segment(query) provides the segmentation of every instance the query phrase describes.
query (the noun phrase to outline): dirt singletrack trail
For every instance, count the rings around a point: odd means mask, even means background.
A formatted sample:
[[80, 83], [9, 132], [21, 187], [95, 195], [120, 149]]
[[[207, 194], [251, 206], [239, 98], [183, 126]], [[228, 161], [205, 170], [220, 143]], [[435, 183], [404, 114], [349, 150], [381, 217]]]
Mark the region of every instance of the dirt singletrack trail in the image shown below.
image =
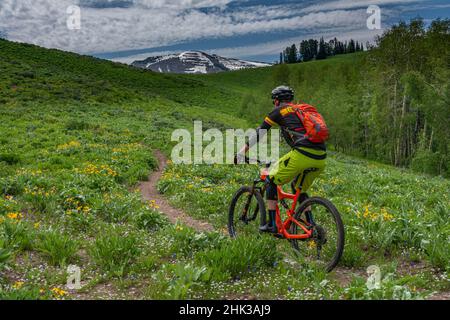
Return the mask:
[[149, 201], [154, 200], [160, 211], [167, 216], [172, 223], [179, 221], [188, 226], [200, 232], [209, 232], [215, 230], [211, 224], [197, 220], [187, 215], [186, 213], [179, 209], [172, 207], [166, 199], [157, 191], [157, 184], [161, 177], [167, 164], [167, 159], [161, 151], [155, 149], [154, 155], [158, 162], [158, 170], [153, 172], [149, 176], [148, 181], [142, 182], [138, 185], [144, 200]]

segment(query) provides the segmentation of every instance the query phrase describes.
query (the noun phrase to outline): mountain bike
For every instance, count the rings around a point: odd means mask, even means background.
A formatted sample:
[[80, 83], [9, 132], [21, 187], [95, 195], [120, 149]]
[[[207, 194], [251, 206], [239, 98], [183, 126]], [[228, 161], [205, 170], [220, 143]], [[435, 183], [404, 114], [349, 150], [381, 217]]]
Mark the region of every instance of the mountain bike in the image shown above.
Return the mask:
[[[290, 241], [293, 248], [309, 262], [315, 262], [329, 272], [335, 268], [343, 253], [345, 238], [344, 226], [340, 214], [335, 206], [329, 200], [318, 197], [311, 197], [299, 204], [299, 200], [302, 193], [302, 187], [306, 176], [318, 169], [308, 168], [291, 183], [292, 194], [283, 190], [283, 186], [278, 186], [278, 204], [276, 208], [276, 224], [278, 232], [275, 236]], [[243, 186], [236, 193], [233, 198], [229, 209], [228, 230], [231, 237], [235, 238], [241, 235], [250, 234], [259, 231], [259, 227], [266, 224], [266, 209], [263, 196], [269, 183], [269, 169], [272, 163], [263, 163], [256, 160], [251, 161], [265, 166], [261, 169], [260, 177], [254, 181], [252, 186]], [[246, 163], [250, 163], [250, 159], [246, 158]]]

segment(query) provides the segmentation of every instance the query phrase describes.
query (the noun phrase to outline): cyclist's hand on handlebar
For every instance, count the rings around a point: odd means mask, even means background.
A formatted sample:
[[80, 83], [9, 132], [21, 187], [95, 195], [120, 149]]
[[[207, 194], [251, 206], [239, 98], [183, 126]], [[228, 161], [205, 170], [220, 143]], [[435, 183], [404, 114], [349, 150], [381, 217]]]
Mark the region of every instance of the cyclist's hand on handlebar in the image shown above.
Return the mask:
[[237, 154], [234, 159], [234, 163], [235, 165], [242, 164], [256, 164], [260, 165], [265, 164], [257, 159], [251, 159], [248, 157], [242, 154]]

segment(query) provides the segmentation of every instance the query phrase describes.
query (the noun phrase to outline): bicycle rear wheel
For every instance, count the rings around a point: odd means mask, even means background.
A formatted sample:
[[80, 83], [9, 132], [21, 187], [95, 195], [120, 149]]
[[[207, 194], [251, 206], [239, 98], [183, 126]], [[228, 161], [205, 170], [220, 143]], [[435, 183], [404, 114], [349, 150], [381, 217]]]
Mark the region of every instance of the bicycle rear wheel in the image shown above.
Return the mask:
[[[259, 191], [250, 187], [241, 187], [233, 198], [229, 209], [228, 230], [231, 237], [235, 238], [239, 235], [249, 234], [253, 234], [259, 230], [259, 226], [266, 223], [266, 210], [264, 201]], [[260, 218], [258, 220], [258, 214]]]
[[[340, 214], [334, 205], [326, 199], [314, 197], [316, 198], [309, 198], [300, 205], [295, 214], [295, 219], [303, 224], [308, 225], [313, 229], [313, 237], [305, 240], [291, 240], [292, 245], [296, 251], [303, 256], [308, 263], [315, 263], [329, 272], [335, 268], [343, 254], [345, 239], [345, 235], [343, 223]], [[292, 223], [290, 230], [290, 234], [303, 234], [304, 232], [297, 224]]]

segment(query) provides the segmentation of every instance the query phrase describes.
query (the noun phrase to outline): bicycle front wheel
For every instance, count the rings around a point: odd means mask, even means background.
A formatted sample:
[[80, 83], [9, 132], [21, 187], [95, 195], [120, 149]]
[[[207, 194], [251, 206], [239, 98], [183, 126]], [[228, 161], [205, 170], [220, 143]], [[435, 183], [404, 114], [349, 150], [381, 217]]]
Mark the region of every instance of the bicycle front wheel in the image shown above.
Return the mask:
[[[313, 232], [312, 238], [302, 240], [292, 240], [291, 242], [295, 250], [309, 263], [315, 263], [324, 269], [328, 272], [332, 271], [336, 266], [342, 256], [345, 242], [345, 236], [343, 223], [340, 215], [336, 207], [329, 201], [325, 199], [316, 197], [310, 198], [303, 202], [297, 210], [295, 215], [295, 219], [302, 224], [309, 226]], [[303, 229], [293, 222], [290, 229], [290, 234], [304, 234]]]
[[264, 201], [259, 191], [250, 187], [241, 187], [233, 198], [229, 209], [228, 230], [231, 237], [235, 238], [241, 235], [258, 233], [259, 226], [266, 223], [266, 210]]

